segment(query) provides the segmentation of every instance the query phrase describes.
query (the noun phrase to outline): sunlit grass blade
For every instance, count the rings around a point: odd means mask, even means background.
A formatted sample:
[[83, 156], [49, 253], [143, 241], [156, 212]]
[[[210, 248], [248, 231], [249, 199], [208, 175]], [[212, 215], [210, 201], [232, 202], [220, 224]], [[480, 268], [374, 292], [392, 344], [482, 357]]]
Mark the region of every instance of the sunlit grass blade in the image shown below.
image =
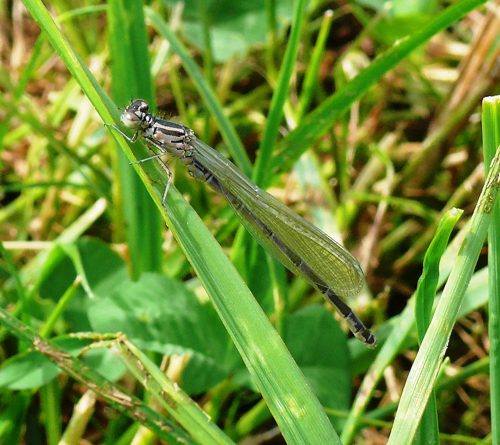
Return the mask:
[[[430, 322], [439, 280], [439, 264], [447, 246], [451, 233], [463, 211], [456, 209], [452, 209], [444, 215], [440, 221], [435, 235], [424, 257], [423, 270], [417, 286], [415, 298], [415, 306], [417, 334], [420, 343], [423, 339], [426, 331]], [[435, 443], [439, 442], [439, 432], [435, 392], [433, 392], [422, 418], [417, 434], [416, 443]]]
[[[490, 348], [490, 370], [492, 443], [500, 443], [500, 395], [498, 390], [500, 383], [500, 369], [498, 365], [500, 354], [500, 232], [500, 206], [498, 201], [492, 210], [492, 222], [489, 228], [488, 238], [489, 294], [489, 324]], [[485, 162], [488, 171], [491, 162], [500, 146], [500, 96], [485, 98], [483, 102], [483, 150]]]
[[500, 174], [500, 150], [497, 150], [477, 204], [470, 222], [470, 226], [455, 263], [438, 304], [431, 322], [411, 369], [403, 391], [391, 434], [389, 438], [389, 444], [411, 443], [412, 442], [433, 388], [446, 350], [447, 344], [467, 287], [474, 270], [482, 246], [487, 234], [497, 193], [500, 186], [499, 182]]
[[423, 271], [418, 283], [415, 298], [415, 306], [417, 330], [419, 341], [422, 341], [431, 319], [434, 302], [439, 281], [439, 264], [447, 246], [451, 232], [464, 211], [457, 209], [452, 209], [444, 215], [440, 221], [433, 239], [428, 248], [424, 258]]
[[125, 337], [121, 336], [112, 341], [122, 352], [122, 358], [131, 372], [143, 385], [160, 406], [190, 433], [192, 437], [200, 443], [213, 444], [211, 445], [224, 444], [228, 445], [234, 443], [208, 417], [206, 413], [202, 411], [198, 404], [191, 399], [171, 380], [147, 356]]

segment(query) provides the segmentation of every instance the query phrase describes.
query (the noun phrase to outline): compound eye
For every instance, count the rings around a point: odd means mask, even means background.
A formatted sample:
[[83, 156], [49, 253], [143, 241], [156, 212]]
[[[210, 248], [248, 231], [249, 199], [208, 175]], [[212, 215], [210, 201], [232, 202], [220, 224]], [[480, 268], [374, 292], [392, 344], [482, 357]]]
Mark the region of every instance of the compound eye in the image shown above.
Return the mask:
[[142, 113], [148, 113], [149, 107], [149, 106], [146, 101], [142, 100], [137, 100], [137, 109]]

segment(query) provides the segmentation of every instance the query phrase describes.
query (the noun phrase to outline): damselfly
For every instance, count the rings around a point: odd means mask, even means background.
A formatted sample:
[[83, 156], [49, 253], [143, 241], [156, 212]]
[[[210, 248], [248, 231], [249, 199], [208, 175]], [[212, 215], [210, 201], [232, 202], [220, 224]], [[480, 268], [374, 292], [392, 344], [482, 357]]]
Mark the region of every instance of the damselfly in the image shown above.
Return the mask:
[[122, 112], [121, 121], [127, 127], [136, 131], [131, 138], [115, 125], [110, 125], [130, 142], [136, 142], [140, 137], [157, 150], [154, 155], [137, 162], [142, 162], [156, 158], [160, 159], [169, 176], [163, 196], [165, 200], [171, 177], [167, 166], [160, 158], [166, 154], [179, 159], [193, 177], [207, 183], [215, 190], [224, 196], [239, 216], [245, 226], [261, 245], [270, 252], [286, 267], [294, 273], [303, 276], [331, 302], [346, 322], [354, 335], [369, 347], [375, 346], [376, 339], [372, 332], [362, 323], [342, 298], [356, 296], [365, 283], [363, 272], [357, 260], [338, 243], [316, 227], [301, 217], [281, 202], [251, 182], [227, 159], [218, 152], [198, 139], [192, 130], [180, 124], [158, 118], [149, 112], [149, 107], [146, 101], [137, 98]]

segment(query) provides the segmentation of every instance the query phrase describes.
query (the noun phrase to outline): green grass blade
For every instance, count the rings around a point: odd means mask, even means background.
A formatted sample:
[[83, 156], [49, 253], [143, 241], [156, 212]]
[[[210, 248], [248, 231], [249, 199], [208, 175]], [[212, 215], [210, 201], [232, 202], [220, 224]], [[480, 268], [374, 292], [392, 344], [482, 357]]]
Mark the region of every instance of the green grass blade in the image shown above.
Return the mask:
[[278, 80], [272, 98], [270, 108], [259, 149], [259, 153], [254, 171], [253, 179], [257, 185], [269, 181], [269, 173], [273, 152], [284, 112], [284, 107], [290, 88], [291, 80], [296, 62], [300, 41], [300, 37], [304, 22], [306, 1], [304, 0], [297, 0], [294, 15], [293, 24], [284, 57], [279, 72]]
[[60, 443], [61, 437], [62, 423], [60, 394], [59, 383], [55, 380], [40, 388], [40, 396], [41, 410], [43, 410], [44, 416], [44, 428], [46, 433], [48, 445], [55, 445]]
[[[300, 370], [294, 362], [279, 336], [232, 265], [197, 215], [185, 202], [175, 190], [168, 194], [168, 215], [164, 214], [168, 224], [210, 296], [211, 300], [228, 331], [262, 395], [288, 443], [335, 443], [336, 435], [320, 404], [311, 392]], [[156, 197], [160, 200], [160, 189]]]
[[[493, 208], [492, 216], [493, 220], [489, 228], [488, 240], [489, 248], [488, 254], [489, 276], [489, 325], [490, 347], [490, 369], [491, 405], [492, 443], [500, 443], [500, 394], [498, 390], [500, 383], [500, 367], [498, 366], [500, 354], [500, 207], [498, 203]], [[484, 98], [483, 105], [483, 150], [487, 171], [497, 149], [500, 145], [500, 96]]]
[[[107, 12], [109, 28], [109, 36], [112, 82], [112, 95], [118, 105], [124, 106], [133, 99], [140, 97], [154, 103], [153, 90], [150, 74], [150, 67], [148, 55], [148, 42], [145, 21], [141, 4], [137, 2], [131, 2], [120, 0], [109, 1]], [[120, 179], [122, 186], [122, 194], [115, 200], [121, 204], [125, 219], [125, 224], [115, 221], [117, 227], [125, 227], [127, 243], [130, 250], [133, 277], [138, 277], [143, 271], [160, 271], [162, 263], [161, 238], [161, 222], [154, 204], [149, 197], [142, 184], [123, 153], [118, 150], [118, 166], [119, 172], [116, 176]], [[114, 211], [115, 217], [120, 212]]]
[[126, 338], [118, 337], [116, 340], [118, 348], [122, 351], [122, 359], [136, 379], [141, 382], [151, 396], [155, 398], [158, 404], [188, 431], [191, 433], [192, 437], [200, 443], [211, 445], [226, 445], [235, 444], [215, 424], [207, 419], [207, 414], [174, 382], [153, 362], [145, 354]]
[[389, 444], [412, 443], [423, 413], [435, 384], [450, 335], [462, 302], [464, 294], [474, 270], [481, 249], [483, 245], [492, 216], [492, 212], [499, 186], [500, 172], [500, 150], [498, 150], [491, 165], [491, 168], [471, 219], [470, 226], [436, 309], [434, 315], [409, 374], [396, 415], [392, 432], [389, 438]]
[[304, 76], [304, 81], [298, 104], [296, 119], [299, 123], [305, 114], [311, 102], [318, 83], [318, 77], [325, 52], [325, 48], [334, 16], [333, 10], [327, 10], [323, 16], [319, 32], [311, 57], [311, 59]]
[[279, 171], [287, 171], [303, 152], [311, 147], [331, 127], [333, 122], [337, 119], [372, 86], [414, 50], [424, 43], [437, 33], [447, 28], [464, 15], [486, 2], [486, 0], [464, 0], [449, 7], [419, 31], [399, 41], [377, 59], [366, 69], [344, 87], [326, 100], [312, 112], [305, 116], [300, 126], [290, 133], [284, 141], [280, 144], [279, 149], [274, 158], [273, 168]]
[[422, 274], [418, 282], [415, 299], [415, 306], [417, 330], [420, 343], [422, 341], [431, 319], [433, 306], [439, 279], [439, 264], [448, 243], [451, 233], [463, 211], [458, 209], [450, 209], [443, 217], [440, 221], [434, 237], [424, 257], [423, 268]]
[[277, 33], [276, 10], [276, 0], [266, 0], [265, 2], [267, 25], [267, 41], [265, 58], [266, 62], [266, 71], [272, 78], [276, 78], [275, 54], [277, 47]]
[[[433, 306], [436, 295], [439, 279], [439, 264], [442, 257], [448, 244], [451, 233], [463, 211], [456, 209], [450, 209], [443, 217], [440, 221], [435, 235], [424, 257], [423, 271], [418, 283], [415, 299], [415, 305], [416, 321], [418, 338], [420, 343], [423, 339], [431, 319]], [[422, 418], [417, 434], [415, 444], [439, 443], [439, 431], [435, 393], [433, 392]]]

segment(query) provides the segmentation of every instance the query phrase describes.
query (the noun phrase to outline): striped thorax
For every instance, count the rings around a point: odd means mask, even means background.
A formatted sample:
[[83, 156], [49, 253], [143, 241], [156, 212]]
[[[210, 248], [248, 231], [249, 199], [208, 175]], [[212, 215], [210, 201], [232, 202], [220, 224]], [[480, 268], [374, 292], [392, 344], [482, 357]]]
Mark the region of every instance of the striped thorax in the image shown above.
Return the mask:
[[192, 163], [192, 150], [190, 142], [194, 134], [192, 130], [180, 124], [162, 119], [156, 117], [149, 112], [149, 106], [147, 102], [141, 99], [136, 99], [125, 109], [121, 116], [122, 123], [127, 127], [136, 131], [133, 138], [135, 141], [139, 136], [144, 138], [162, 152], [173, 156], [179, 159], [188, 166]]

